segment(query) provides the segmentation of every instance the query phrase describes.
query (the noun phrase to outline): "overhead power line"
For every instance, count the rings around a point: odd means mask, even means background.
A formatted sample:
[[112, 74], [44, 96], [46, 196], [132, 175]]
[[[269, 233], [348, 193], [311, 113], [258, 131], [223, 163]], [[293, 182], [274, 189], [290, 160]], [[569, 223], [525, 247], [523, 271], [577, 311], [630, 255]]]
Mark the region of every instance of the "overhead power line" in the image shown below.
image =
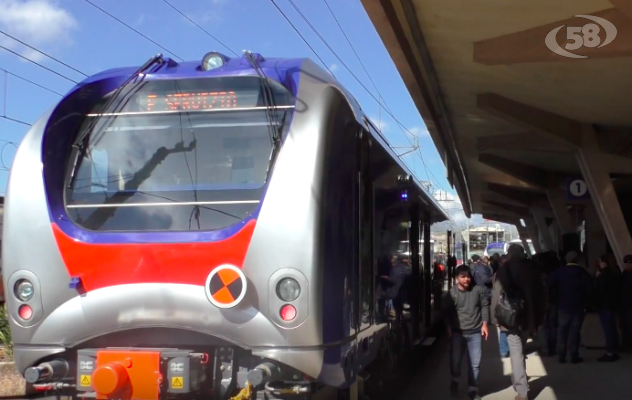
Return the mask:
[[48, 58], [53, 60], [66, 67], [86, 77], [89, 76], [81, 71], [73, 67], [54, 57], [38, 49], [7, 33], [1, 30], [0, 29], [0, 33], [29, 48], [43, 55]]
[[[328, 0], [323, 0], [329, 12], [335, 21], [338, 27], [351, 49], [374, 88], [378, 94], [379, 98], [382, 100], [384, 108], [390, 112], [392, 112], [386, 101], [379, 90], [375, 82], [372, 78], [355, 48], [335, 14], [333, 10], [329, 4]], [[427, 179], [430, 180], [429, 174], [426, 165], [423, 155], [419, 149], [419, 147], [416, 143], [414, 144], [409, 140], [409, 142], [413, 148], [413, 151], [417, 150], [422, 162], [426, 175]], [[400, 123], [398, 126], [406, 138], [409, 139], [404, 130]]]
[[14, 73], [5, 69], [0, 67], [0, 71], [2, 71], [7, 74], [29, 83], [33, 85], [60, 96], [62, 97], [64, 96], [60, 93], [47, 87], [30, 80], [20, 75]]
[[177, 60], [183, 61], [183, 59], [177, 55], [172, 51], [166, 48], [150, 38], [132, 27], [115, 16], [110, 13], [106, 11], [89, 0], [83, 0], [87, 3], [108, 16], [134, 32], [140, 36], [144, 38], [160, 48], [174, 56]]
[[10, 121], [14, 122], [28, 126], [32, 126], [32, 124], [25, 122], [21, 120], [9, 117], [2, 115], [0, 118]]
[[[299, 9], [292, 0], [287, 0], [296, 11], [323, 43], [343, 66], [361, 86], [378, 104], [382, 104], [347, 65], [323, 37], [304, 14]], [[407, 132], [412, 136], [416, 136], [411, 132], [388, 110], [388, 109], [384, 110]], [[294, 25], [286, 15], [282, 13], [285, 19], [294, 27]], [[274, 0], [270, 0], [276, 7], [280, 12], [280, 8], [276, 4]], [[410, 143], [410, 138], [407, 138]]]
[[[401, 123], [388, 107], [385, 102], [384, 107], [382, 104], [355, 74], [347, 65], [323, 37], [304, 14], [301, 11], [292, 0], [287, 0], [290, 4], [329, 50], [343, 66], [360, 85], [376, 102], [381, 107], [385, 108], [385, 110], [393, 119], [397, 123], [411, 147], [415, 148], [415, 146], [411, 139], [404, 133], [407, 132], [412, 136], [417, 137], [412, 132]], [[280, 8], [274, 0], [270, 0], [275, 7], [289, 24], [295, 30], [310, 49], [327, 69], [329, 70], [323, 60], [304, 37], [300, 33], [294, 24]], [[377, 87], [364, 66], [363, 67], [378, 92], [378, 95], [383, 99]], [[420, 152], [417, 153], [421, 156], [426, 174], [428, 176], [428, 170]], [[357, 57], [359, 57], [343, 30], [343, 34], [347, 39]], [[340, 25], [334, 14], [335, 21]]]
[[274, 0], [270, 0], [275, 7], [278, 11], [286, 20], [294, 30], [310, 49], [323, 65], [327, 69], [331, 75], [335, 77], [334, 73], [330, 70], [328, 66], [305, 38], [291, 21], [281, 9], [275, 2]]
[[76, 84], [78, 82], [58, 72], [53, 70], [50, 68], [43, 65], [24, 56], [0, 44], [0, 48], [4, 49], [4, 50], [9, 52], [44, 69], [60, 77]]
[[194, 25], [201, 30], [207, 35], [213, 39], [222, 46], [228, 50], [236, 56], [238, 56], [238, 54], [225, 44], [216, 37], [210, 33], [205, 29], [173, 5], [166, 0], [162, 0], [163, 2], [174, 10]]

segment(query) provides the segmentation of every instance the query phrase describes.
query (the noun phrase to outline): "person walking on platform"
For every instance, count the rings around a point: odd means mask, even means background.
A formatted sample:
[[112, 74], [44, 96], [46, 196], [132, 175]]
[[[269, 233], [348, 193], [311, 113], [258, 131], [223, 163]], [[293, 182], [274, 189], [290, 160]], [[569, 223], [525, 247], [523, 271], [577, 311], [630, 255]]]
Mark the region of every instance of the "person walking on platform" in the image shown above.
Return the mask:
[[490, 317], [489, 300], [483, 288], [472, 284], [470, 269], [467, 265], [459, 265], [455, 272], [457, 284], [451, 288], [449, 292], [445, 294], [442, 304], [442, 314], [447, 326], [448, 334], [451, 338], [450, 355], [450, 366], [452, 378], [451, 387], [451, 392], [455, 397], [458, 393], [458, 383], [461, 373], [461, 366], [466, 350], [468, 355], [468, 394], [471, 399], [480, 399], [478, 388], [480, 365], [482, 354], [482, 339], [488, 340], [488, 324]]
[[[509, 345], [507, 339], [507, 334], [506, 330], [501, 329], [501, 327], [495, 322], [497, 329], [499, 341], [499, 350], [501, 358], [507, 358], [510, 356], [509, 351]], [[497, 276], [497, 271], [504, 267], [508, 259], [508, 255], [504, 254], [499, 261], [498, 267], [494, 275], [493, 282], [495, 283]], [[490, 309], [493, 310], [494, 308]]]
[[[618, 350], [619, 342], [619, 334], [617, 324], [617, 316], [620, 305], [620, 277], [609, 264], [607, 256], [602, 256], [599, 262], [599, 269], [595, 281], [595, 294], [594, 298], [597, 309], [604, 334], [606, 343], [606, 354], [598, 359], [599, 362], [611, 362], [619, 360]], [[616, 265], [613, 267], [619, 269]]]
[[556, 293], [558, 312], [558, 326], [557, 343], [558, 359], [560, 363], [566, 363], [567, 347], [570, 347], [571, 363], [580, 363], [584, 360], [579, 356], [580, 336], [585, 314], [592, 292], [592, 278], [585, 268], [578, 265], [579, 255], [576, 251], [569, 251], [565, 257], [567, 264], [559, 268], [549, 276], [548, 284], [549, 290]]
[[[526, 400], [528, 396], [528, 382], [524, 349], [528, 336], [537, 334], [538, 330], [544, 318], [545, 311], [544, 296], [544, 285], [541, 279], [540, 269], [536, 263], [527, 258], [523, 247], [517, 244], [513, 244], [508, 248], [509, 259], [504, 266], [498, 270], [492, 293], [492, 322], [500, 326], [501, 331], [506, 332], [511, 364], [513, 387], [517, 394], [516, 400]], [[509, 315], [502, 310], [511, 310], [510, 304], [514, 304], [514, 318], [500, 318]]]
[[473, 265], [472, 273], [473, 275], [475, 285], [480, 286], [485, 292], [489, 299], [491, 297], [491, 290], [493, 282], [493, 272], [491, 268], [485, 263], [484, 259], [482, 260], [479, 258]]
[[621, 297], [620, 318], [620, 322], [622, 338], [622, 346], [621, 351], [627, 353], [632, 352], [632, 255], [626, 255], [623, 260], [624, 264], [621, 280]]

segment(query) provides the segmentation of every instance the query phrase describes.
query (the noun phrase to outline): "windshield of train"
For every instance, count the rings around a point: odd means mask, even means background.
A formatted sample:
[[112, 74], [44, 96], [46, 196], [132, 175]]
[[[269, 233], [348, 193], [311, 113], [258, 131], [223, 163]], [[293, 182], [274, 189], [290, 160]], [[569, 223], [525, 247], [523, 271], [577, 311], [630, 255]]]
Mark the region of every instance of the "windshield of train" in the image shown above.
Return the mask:
[[486, 251], [490, 257], [492, 254], [497, 253], [500, 255], [504, 254], [505, 244], [504, 242], [494, 242], [487, 245]]
[[216, 230], [234, 224], [247, 217], [258, 207], [284, 125], [289, 119], [294, 106], [293, 96], [281, 85], [270, 80], [266, 86], [259, 77], [236, 77], [150, 81], [139, 84], [131, 84], [119, 93], [110, 93], [88, 115], [76, 135], [76, 148], [72, 152], [67, 170], [66, 208], [71, 218], [85, 229], [101, 231], [148, 231]]

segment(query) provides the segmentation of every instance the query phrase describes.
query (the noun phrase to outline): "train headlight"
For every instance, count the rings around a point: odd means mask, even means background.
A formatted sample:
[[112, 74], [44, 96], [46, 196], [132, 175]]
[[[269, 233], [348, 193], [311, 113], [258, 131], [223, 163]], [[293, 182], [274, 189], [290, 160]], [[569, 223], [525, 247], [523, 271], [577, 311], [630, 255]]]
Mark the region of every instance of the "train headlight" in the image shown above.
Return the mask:
[[299, 283], [295, 279], [289, 278], [284, 278], [278, 283], [277, 288], [277, 293], [278, 297], [284, 301], [289, 302], [296, 300], [299, 297], [301, 290]]
[[25, 279], [21, 279], [15, 284], [15, 288], [14, 290], [16, 297], [20, 300], [24, 302], [29, 301], [33, 297], [34, 293], [34, 289], [33, 284], [29, 281]]
[[225, 60], [220, 54], [213, 52], [206, 54], [203, 58], [201, 66], [203, 71], [209, 71], [220, 67], [224, 64]]

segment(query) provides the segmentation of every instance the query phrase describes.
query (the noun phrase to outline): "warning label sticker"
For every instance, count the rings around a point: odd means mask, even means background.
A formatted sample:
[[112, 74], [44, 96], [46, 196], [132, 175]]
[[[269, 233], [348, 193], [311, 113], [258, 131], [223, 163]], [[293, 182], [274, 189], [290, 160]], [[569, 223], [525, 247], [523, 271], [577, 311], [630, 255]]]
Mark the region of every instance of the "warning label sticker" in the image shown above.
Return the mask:
[[81, 375], [80, 378], [80, 385], [83, 386], [91, 386], [91, 376], [89, 375]]
[[183, 387], [183, 378], [181, 377], [172, 377], [171, 380], [171, 388], [174, 389], [182, 389]]

